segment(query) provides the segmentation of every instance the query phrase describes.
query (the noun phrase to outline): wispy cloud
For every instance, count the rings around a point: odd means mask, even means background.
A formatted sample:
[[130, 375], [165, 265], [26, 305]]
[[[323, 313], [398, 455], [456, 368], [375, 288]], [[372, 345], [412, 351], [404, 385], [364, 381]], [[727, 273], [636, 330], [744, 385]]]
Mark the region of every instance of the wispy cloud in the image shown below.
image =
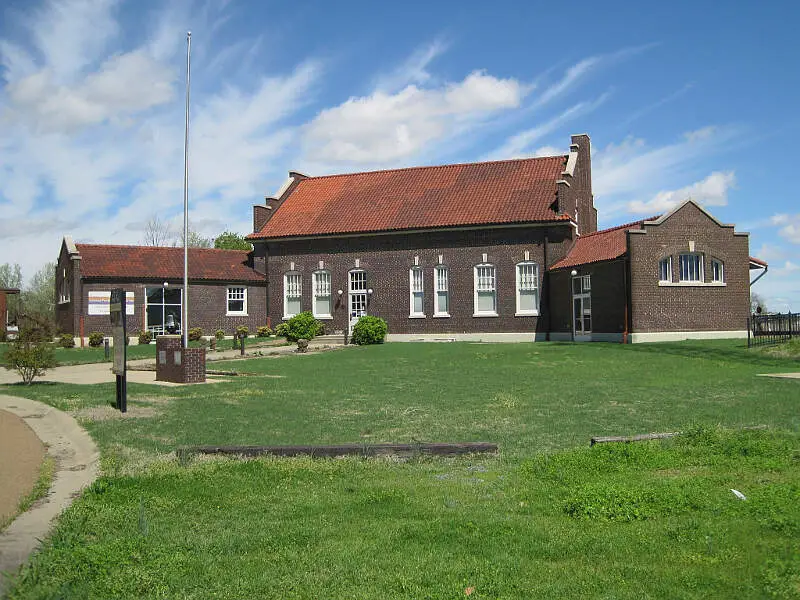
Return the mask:
[[800, 214], [775, 214], [771, 219], [771, 223], [778, 227], [778, 234], [784, 239], [795, 244], [800, 244]]
[[450, 45], [445, 39], [440, 37], [418, 49], [398, 67], [389, 73], [378, 76], [373, 86], [375, 90], [390, 93], [396, 92], [411, 84], [420, 85], [429, 83], [432, 79], [432, 75], [428, 70], [429, 65], [438, 57], [447, 51]]
[[727, 198], [728, 190], [735, 185], [735, 175], [733, 171], [727, 172], [717, 172], [712, 173], [702, 180], [676, 190], [660, 191], [652, 198], [646, 201], [634, 200], [628, 203], [627, 207], [629, 212], [637, 214], [651, 214], [667, 212], [685, 201], [690, 199], [706, 206], [723, 206], [727, 204]]
[[631, 113], [627, 118], [620, 122], [619, 127], [626, 127], [646, 115], [683, 96], [691, 90], [695, 85], [688, 83], [678, 90], [642, 108]]

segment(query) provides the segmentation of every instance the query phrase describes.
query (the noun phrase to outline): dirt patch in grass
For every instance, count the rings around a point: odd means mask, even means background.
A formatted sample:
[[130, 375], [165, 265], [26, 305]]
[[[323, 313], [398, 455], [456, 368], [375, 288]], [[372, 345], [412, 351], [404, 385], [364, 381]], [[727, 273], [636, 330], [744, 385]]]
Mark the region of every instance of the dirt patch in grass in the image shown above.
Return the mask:
[[110, 405], [87, 407], [79, 410], [74, 414], [78, 420], [101, 421], [120, 419], [153, 418], [161, 413], [160, 408], [153, 406], [141, 406], [129, 404], [127, 413], [122, 413], [116, 408]]

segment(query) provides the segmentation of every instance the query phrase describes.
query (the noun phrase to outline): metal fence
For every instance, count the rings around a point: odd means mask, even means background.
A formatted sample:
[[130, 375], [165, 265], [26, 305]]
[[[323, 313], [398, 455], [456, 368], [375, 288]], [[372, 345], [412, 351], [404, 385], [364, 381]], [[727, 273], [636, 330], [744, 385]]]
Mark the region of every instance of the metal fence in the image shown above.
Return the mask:
[[748, 347], [759, 345], [778, 343], [790, 340], [794, 337], [800, 337], [800, 313], [791, 313], [779, 314], [751, 315], [748, 319]]

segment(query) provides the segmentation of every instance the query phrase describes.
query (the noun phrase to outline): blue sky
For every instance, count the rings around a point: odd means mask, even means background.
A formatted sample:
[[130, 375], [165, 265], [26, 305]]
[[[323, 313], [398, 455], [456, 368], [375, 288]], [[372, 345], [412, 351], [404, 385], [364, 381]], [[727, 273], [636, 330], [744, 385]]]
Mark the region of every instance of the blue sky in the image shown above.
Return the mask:
[[125, 0], [4, 0], [0, 16], [0, 262], [20, 262], [27, 278], [57, 254], [64, 233], [85, 242], [138, 243], [151, 216], [181, 226], [185, 33], [192, 30], [191, 221], [207, 237], [229, 228], [246, 234], [251, 228], [251, 206], [278, 189], [291, 169], [311, 174], [566, 153], [571, 133], [588, 132], [592, 138], [595, 201], [603, 227], [659, 213], [692, 196], [720, 219], [750, 233], [751, 254], [770, 262], [770, 272], [753, 287], [776, 310], [800, 310], [800, 196], [791, 178], [800, 160], [800, 73], [795, 64], [800, 48], [793, 29], [800, 16], [798, 3], [669, 2], [644, 7], [640, 2], [567, 3], [511, 2], [281, 2], [223, 0], [156, 2]]

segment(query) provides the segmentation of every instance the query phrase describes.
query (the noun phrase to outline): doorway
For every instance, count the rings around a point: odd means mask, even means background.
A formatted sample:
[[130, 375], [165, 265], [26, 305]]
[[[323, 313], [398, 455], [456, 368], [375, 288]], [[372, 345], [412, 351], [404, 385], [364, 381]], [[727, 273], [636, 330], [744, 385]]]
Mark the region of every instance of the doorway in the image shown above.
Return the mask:
[[574, 341], [591, 341], [592, 321], [591, 286], [591, 280], [590, 275], [574, 276], [572, 280], [573, 316], [573, 337]]
[[366, 272], [362, 270], [349, 271], [348, 302], [349, 319], [348, 328], [348, 339], [352, 334], [353, 328], [358, 321], [360, 317], [367, 314], [367, 289]]

